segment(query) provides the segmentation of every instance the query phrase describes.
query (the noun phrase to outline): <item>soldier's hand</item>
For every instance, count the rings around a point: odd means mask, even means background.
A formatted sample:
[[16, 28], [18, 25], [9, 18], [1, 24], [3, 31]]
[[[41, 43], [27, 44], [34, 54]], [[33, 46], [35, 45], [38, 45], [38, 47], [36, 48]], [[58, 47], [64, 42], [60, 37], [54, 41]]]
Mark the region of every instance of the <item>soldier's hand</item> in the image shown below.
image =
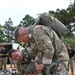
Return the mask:
[[43, 64], [40, 64], [36, 65], [36, 69], [39, 73], [40, 72], [42, 71], [44, 67]]

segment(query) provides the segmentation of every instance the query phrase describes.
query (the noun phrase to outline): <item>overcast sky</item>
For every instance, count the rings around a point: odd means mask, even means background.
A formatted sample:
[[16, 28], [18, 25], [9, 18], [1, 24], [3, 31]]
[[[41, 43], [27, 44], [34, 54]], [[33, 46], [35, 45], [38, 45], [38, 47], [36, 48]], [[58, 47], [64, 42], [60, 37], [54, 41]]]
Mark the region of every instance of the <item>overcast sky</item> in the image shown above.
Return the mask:
[[33, 17], [36, 18], [38, 13], [40, 13], [47, 12], [51, 10], [55, 11], [57, 8], [62, 9], [66, 9], [70, 4], [70, 0], [0, 0], [0, 24], [3, 25], [6, 23], [4, 22], [8, 20], [8, 18], [11, 18], [13, 22], [13, 23], [15, 26], [19, 24], [22, 19], [22, 17], [23, 19], [25, 15], [28, 14]]

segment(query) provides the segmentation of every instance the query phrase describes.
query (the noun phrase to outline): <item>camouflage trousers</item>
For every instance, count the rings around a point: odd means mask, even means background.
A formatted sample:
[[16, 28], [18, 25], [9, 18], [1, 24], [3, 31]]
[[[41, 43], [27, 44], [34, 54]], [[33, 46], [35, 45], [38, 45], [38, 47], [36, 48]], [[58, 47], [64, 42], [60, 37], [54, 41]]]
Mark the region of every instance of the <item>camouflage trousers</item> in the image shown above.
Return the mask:
[[[63, 65], [60, 63], [59, 63], [57, 68], [54, 72], [53, 70], [53, 73], [47, 72], [49, 66], [46, 66], [41, 73], [41, 75], [67, 75], [67, 68]], [[23, 65], [23, 70], [21, 71], [20, 69], [21, 74], [20, 72], [20, 75], [31, 75], [29, 74], [30, 70], [32, 73], [33, 75], [37, 75], [40, 74], [36, 71], [35, 67], [35, 64], [33, 63], [31, 63], [25, 67]], [[38, 74], [33, 74], [35, 72], [37, 72], [37, 73]]]
[[[34, 62], [32, 62], [27, 65], [27, 67], [24, 63], [22, 66], [23, 69], [21, 71], [19, 67], [19, 75], [39, 75], [37, 71], [36, 70]], [[41, 75], [45, 75], [47, 74], [42, 74], [41, 72]]]
[[59, 65], [53, 66], [51, 69], [50, 66], [47, 66], [45, 70], [46, 71], [46, 75], [67, 75], [67, 69], [65, 65], [61, 63], [57, 64]]
[[[73, 58], [70, 58], [68, 65], [68, 70], [69, 72], [69, 68], [71, 68], [71, 69], [72, 74], [74, 70], [73, 65], [74, 67], [73, 62], [74, 64]], [[70, 66], [70, 67], [69, 67], [69, 66]]]
[[0, 70], [2, 70], [2, 58], [0, 58]]
[[7, 61], [7, 57], [3, 57], [5, 58], [0, 58], [0, 69], [6, 69]]

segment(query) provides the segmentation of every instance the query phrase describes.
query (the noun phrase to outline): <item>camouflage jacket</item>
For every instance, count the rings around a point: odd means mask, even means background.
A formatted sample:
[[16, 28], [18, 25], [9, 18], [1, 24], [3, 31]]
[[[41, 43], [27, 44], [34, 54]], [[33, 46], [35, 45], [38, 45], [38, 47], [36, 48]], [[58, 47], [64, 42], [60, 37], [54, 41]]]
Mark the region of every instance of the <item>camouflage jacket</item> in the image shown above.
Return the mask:
[[[40, 53], [41, 51], [43, 56], [42, 57], [42, 63], [45, 64], [51, 64], [53, 59], [53, 56], [55, 51], [54, 47], [52, 43], [54, 39], [53, 39], [55, 36], [55, 39], [57, 46], [60, 46], [59, 49], [61, 49], [61, 50], [58, 56], [58, 60], [63, 62], [66, 66], [67, 68], [68, 59], [69, 61], [68, 53], [66, 47], [63, 42], [61, 42], [61, 46], [60, 44], [60, 40], [56, 33], [51, 29], [45, 26], [41, 25], [36, 25], [33, 30], [33, 36], [34, 40], [32, 40], [32, 42], [30, 44], [31, 49], [35, 52], [36, 52], [36, 53], [40, 51]], [[60, 47], [61, 47], [62, 48], [60, 48]]]

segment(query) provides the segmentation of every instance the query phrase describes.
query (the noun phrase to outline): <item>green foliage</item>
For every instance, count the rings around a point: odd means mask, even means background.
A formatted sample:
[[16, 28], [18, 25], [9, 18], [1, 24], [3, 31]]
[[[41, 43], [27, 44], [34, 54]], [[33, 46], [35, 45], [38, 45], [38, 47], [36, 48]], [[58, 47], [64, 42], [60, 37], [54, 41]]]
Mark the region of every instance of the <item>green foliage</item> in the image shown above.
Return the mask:
[[3, 31], [3, 27], [4, 26], [0, 25], [0, 42], [5, 42], [7, 40], [3, 38], [4, 36]]
[[3, 30], [4, 38], [6, 38], [8, 42], [9, 41], [13, 40], [13, 32], [15, 28], [13, 25], [13, 23], [10, 17], [8, 20], [9, 21], [6, 21], [3, 27]]
[[19, 25], [20, 26], [28, 27], [29, 25], [33, 24], [35, 19], [27, 14], [22, 20]]
[[7, 42], [7, 40], [2, 38], [1, 36], [0, 38], [0, 43]]
[[[52, 14], [57, 18], [64, 24], [65, 24], [70, 31], [70, 33], [69, 33], [64, 37], [68, 37], [63, 40], [65, 43], [66, 44], [70, 44], [68, 43], [75, 45], [75, 39], [73, 38], [74, 36], [72, 32], [75, 31], [75, 1], [74, 4], [70, 5], [69, 5], [67, 9], [60, 9], [62, 10], [58, 9], [55, 11], [50, 11], [48, 12]], [[15, 27], [14, 28], [13, 23], [10, 17], [8, 20], [8, 21], [5, 22], [4, 26], [0, 25], [0, 42], [6, 41], [13, 40], [13, 32], [14, 30], [17, 26]], [[29, 14], [25, 15], [25, 17], [21, 20], [19, 25], [18, 26], [22, 26], [27, 27], [31, 25], [35, 22], [35, 19], [29, 15], [27, 15]]]
[[64, 38], [63, 41], [65, 44], [65, 45], [72, 44], [70, 45], [75, 46], [75, 38]]
[[75, 32], [75, 3], [71, 5], [68, 5], [70, 6], [66, 9], [61, 9], [63, 10], [57, 9], [56, 12], [52, 11], [49, 11], [49, 13], [53, 14], [56, 18], [60, 20], [64, 25], [66, 25], [70, 32], [68, 36], [71, 37], [69, 36], [73, 36], [72, 33], [74, 30]]

